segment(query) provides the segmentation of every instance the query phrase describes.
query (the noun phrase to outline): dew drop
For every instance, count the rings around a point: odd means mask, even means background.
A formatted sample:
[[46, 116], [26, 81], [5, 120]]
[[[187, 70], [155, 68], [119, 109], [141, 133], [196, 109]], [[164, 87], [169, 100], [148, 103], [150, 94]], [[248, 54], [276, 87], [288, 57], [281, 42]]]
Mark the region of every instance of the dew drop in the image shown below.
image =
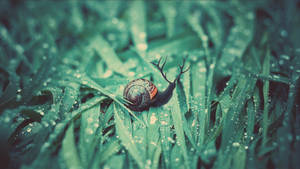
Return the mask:
[[233, 147], [239, 147], [240, 145], [240, 143], [238, 142], [233, 142], [232, 146], [233, 144]]
[[146, 51], [148, 47], [149, 46], [145, 43], [141, 43], [137, 45], [137, 49], [141, 51]]
[[16, 97], [16, 101], [20, 101], [22, 98], [23, 97], [19, 94], [17, 94]]
[[155, 124], [158, 119], [157, 118], [155, 115], [155, 113], [152, 113], [152, 114], [150, 118], [150, 124]]
[[32, 130], [32, 128], [27, 128], [26, 132], [27, 131], [29, 134]]
[[107, 70], [103, 75], [104, 78], [107, 78], [111, 76], [112, 75], [112, 71], [111, 70]]

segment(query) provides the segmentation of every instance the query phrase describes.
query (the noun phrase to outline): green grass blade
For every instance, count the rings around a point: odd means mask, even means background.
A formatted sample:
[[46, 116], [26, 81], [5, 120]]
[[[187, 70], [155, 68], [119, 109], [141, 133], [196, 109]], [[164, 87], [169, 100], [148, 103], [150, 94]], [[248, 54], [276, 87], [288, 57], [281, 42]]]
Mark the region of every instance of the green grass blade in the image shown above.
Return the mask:
[[180, 112], [179, 100], [178, 96], [176, 92], [172, 93], [174, 94], [173, 98], [171, 99], [171, 103], [173, 106], [171, 110], [171, 112], [177, 138], [176, 142], [179, 147], [180, 147], [182, 155], [184, 159], [185, 168], [190, 168], [188, 155], [184, 132], [183, 125], [183, 116], [181, 110]]
[[205, 102], [206, 98], [206, 79], [207, 81], [205, 62], [203, 61], [199, 61], [196, 65], [192, 65], [191, 69], [192, 87], [192, 94], [194, 97], [194, 101], [196, 101], [192, 104], [198, 104], [196, 105], [191, 105], [192, 110], [194, 114], [194, 118], [196, 118], [198, 124], [194, 124], [194, 127], [198, 127], [196, 126], [199, 125], [198, 131], [194, 134], [199, 138], [195, 139], [197, 140], [197, 145], [201, 147], [205, 139], [205, 135], [206, 127], [209, 122], [206, 120], [208, 119], [207, 115], [207, 111]]
[[124, 66], [124, 65], [118, 57], [114, 50], [104, 38], [100, 35], [97, 35], [90, 43], [90, 48], [95, 50], [100, 57], [104, 60], [107, 65], [109, 69], [113, 70], [116, 72], [125, 76], [128, 76], [128, 72], [129, 72], [126, 66]]
[[[262, 123], [263, 129], [263, 146], [264, 144], [264, 147], [268, 140], [267, 134], [269, 125], [269, 119], [268, 115], [269, 109], [269, 81], [265, 81], [263, 87], [263, 96], [264, 102], [263, 119]], [[262, 74], [268, 76], [270, 73], [270, 51], [268, 48], [264, 59]]]
[[96, 146], [99, 142], [99, 141], [94, 139], [98, 138], [99, 139], [100, 138], [96, 136], [102, 134], [101, 132], [96, 134], [97, 129], [99, 126], [100, 109], [100, 105], [95, 105], [95, 106], [89, 109], [82, 113], [81, 118], [80, 132], [79, 141], [79, 148], [80, 152], [79, 154], [81, 159], [82, 165], [86, 168], [88, 165], [94, 153]]
[[143, 169], [145, 165], [145, 163], [144, 165], [145, 160], [140, 152], [136, 146], [133, 138], [132, 135], [125, 126], [123, 121], [120, 116], [121, 111], [120, 109], [116, 109], [116, 105], [114, 105], [114, 114], [116, 126], [116, 130], [117, 134], [123, 145], [129, 153], [134, 159], [139, 167], [139, 168]]
[[176, 19], [176, 14], [177, 16], [176, 10], [176, 6], [175, 8], [176, 3], [169, 1], [159, 1], [160, 8], [164, 16], [167, 27], [167, 37], [172, 37], [174, 35]]
[[130, 4], [129, 12], [130, 20], [129, 19], [131, 33], [133, 41], [134, 44], [136, 49], [140, 56], [145, 57], [146, 51], [148, 47], [147, 42], [146, 26], [147, 20], [145, 19], [147, 19], [145, 11], [146, 11], [145, 6], [145, 4], [143, 0], [139, 0], [141, 1], [131, 1]]
[[244, 169], [246, 165], [246, 160], [247, 156], [246, 149], [245, 151], [244, 147], [241, 146], [235, 153], [233, 157], [233, 164], [232, 169]]
[[102, 151], [98, 151], [97, 155], [96, 155], [94, 163], [92, 168], [97, 169], [95, 168], [99, 168], [99, 165], [101, 165], [105, 163], [109, 158], [120, 151], [122, 147], [119, 143], [120, 142], [116, 139], [111, 139], [109, 143], [106, 143], [109, 145], [105, 145], [105, 147]]
[[80, 169], [84, 168], [81, 165], [77, 151], [75, 142], [74, 133], [73, 123], [71, 123], [67, 130], [65, 137], [63, 140], [62, 145], [62, 155], [66, 164], [68, 168]]
[[165, 168], [170, 168], [170, 150], [171, 144], [170, 146], [169, 138], [171, 138], [170, 120], [170, 110], [164, 110], [164, 109], [161, 111], [159, 111], [159, 123], [160, 139], [162, 150], [163, 159], [165, 166]]

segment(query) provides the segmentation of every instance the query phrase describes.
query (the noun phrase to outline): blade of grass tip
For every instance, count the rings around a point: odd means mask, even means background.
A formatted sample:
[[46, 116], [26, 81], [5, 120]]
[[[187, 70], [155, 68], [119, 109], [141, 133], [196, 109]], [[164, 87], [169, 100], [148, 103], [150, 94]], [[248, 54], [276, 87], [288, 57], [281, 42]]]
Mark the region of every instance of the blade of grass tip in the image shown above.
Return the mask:
[[62, 155], [66, 164], [68, 168], [77, 169], [83, 169], [83, 167], [81, 165], [78, 154], [76, 148], [75, 140], [74, 135], [74, 130], [73, 123], [71, 123], [66, 132], [65, 138], [63, 139], [62, 146]]
[[80, 132], [79, 141], [79, 153], [81, 160], [82, 164], [86, 169], [91, 159], [93, 154], [96, 147], [96, 143], [99, 141], [94, 139], [98, 136], [96, 135], [100, 135], [103, 133], [96, 133], [97, 129], [99, 126], [100, 109], [100, 105], [96, 104], [95, 106], [89, 109], [82, 113], [81, 118]]
[[138, 54], [143, 57], [145, 57], [146, 53], [146, 51], [148, 48], [147, 42], [146, 25], [147, 20], [146, 15], [145, 2], [142, 0], [138, 1], [130, 1], [130, 5], [128, 13], [129, 13], [129, 18], [130, 28], [132, 39]]
[[98, 55], [104, 60], [108, 67], [110, 69], [116, 72], [125, 76], [125, 77], [128, 76], [128, 72], [129, 72], [127, 68], [122, 62], [117, 55], [114, 50], [109, 44], [101, 35], [97, 35], [90, 43], [90, 48], [95, 50]]
[[116, 130], [117, 134], [123, 145], [132, 157], [133, 157], [140, 169], [142, 169], [145, 167], [144, 162], [145, 164], [145, 159], [143, 159], [143, 157], [136, 146], [133, 137], [132, 139], [132, 135], [125, 126], [122, 119], [120, 117], [119, 113], [121, 113], [121, 112], [119, 109], [118, 111], [114, 102], [114, 114], [116, 126]]
[[[269, 109], [269, 82], [270, 81], [266, 80], [263, 85], [263, 91], [264, 105], [262, 125], [263, 127], [263, 136], [262, 147], [264, 147], [268, 140], [267, 131], [268, 131], [269, 123], [269, 119], [268, 115]], [[270, 73], [270, 52], [269, 47], [266, 52], [265, 58], [264, 59], [262, 73], [263, 75], [268, 76]]]
[[174, 92], [174, 95], [172, 99], [171, 100], [171, 106], [172, 104], [171, 112], [176, 134], [177, 138], [176, 142], [177, 144], [180, 148], [182, 152], [181, 152], [183, 156], [185, 166], [187, 169], [190, 168], [189, 161], [186, 144], [184, 132], [183, 125], [183, 119], [181, 111], [180, 112], [179, 99], [177, 93], [178, 92]]
[[177, 4], [171, 1], [159, 1], [160, 10], [161, 10], [164, 16], [166, 22], [167, 28], [167, 37], [169, 38], [173, 36], [174, 35], [176, 19], [177, 11], [176, 13], [176, 8], [175, 5]]

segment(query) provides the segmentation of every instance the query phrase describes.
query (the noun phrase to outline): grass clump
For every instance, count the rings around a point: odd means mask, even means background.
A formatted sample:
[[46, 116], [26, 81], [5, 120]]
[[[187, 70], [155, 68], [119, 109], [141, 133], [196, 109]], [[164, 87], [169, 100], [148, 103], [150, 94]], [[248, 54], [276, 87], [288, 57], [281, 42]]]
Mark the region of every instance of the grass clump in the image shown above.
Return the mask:
[[[244, 2], [231, 0], [219, 1], [66, 1], [59, 2], [30, 0], [26, 1], [16, 1], [2, 0], [0, 4], [0, 150], [0, 167], [9, 169], [68, 168], [88, 169], [107, 168], [117, 169], [121, 168], [210, 169], [244, 169], [263, 168], [294, 169], [298, 168], [297, 160], [300, 156], [299, 79], [300, 75], [299, 36], [300, 1], [290, 1], [278, 2], [273, 0]], [[130, 80], [141, 78], [149, 79], [161, 90], [167, 87], [167, 83], [152, 64], [161, 58], [168, 59], [164, 68], [169, 79], [173, 79], [178, 73], [178, 67], [186, 55], [189, 71], [183, 74], [173, 93], [171, 100], [164, 106], [152, 108], [142, 112], [135, 112], [128, 109], [122, 96], [124, 88]]]

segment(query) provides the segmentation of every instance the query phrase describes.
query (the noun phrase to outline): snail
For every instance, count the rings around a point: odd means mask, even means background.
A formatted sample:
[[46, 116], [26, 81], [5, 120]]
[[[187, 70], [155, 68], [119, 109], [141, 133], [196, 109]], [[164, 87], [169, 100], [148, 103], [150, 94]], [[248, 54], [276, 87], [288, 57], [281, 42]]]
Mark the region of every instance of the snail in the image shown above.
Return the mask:
[[183, 63], [180, 67], [179, 65], [180, 71], [180, 72], [173, 81], [169, 81], [166, 76], [166, 73], [163, 73], [163, 69], [166, 63], [166, 59], [164, 62], [161, 67], [160, 64], [162, 58], [160, 58], [158, 62], [159, 63], [156, 63], [152, 62], [152, 63], [161, 73], [164, 79], [169, 83], [167, 88], [163, 91], [159, 91], [155, 85], [150, 81], [146, 79], [137, 79], [133, 80], [127, 84], [124, 90], [123, 95], [124, 99], [126, 99], [129, 103], [125, 105], [130, 109], [134, 111], [140, 112], [146, 110], [147, 110], [151, 107], [157, 107], [161, 106], [165, 104], [169, 101], [172, 96], [173, 91], [182, 74], [188, 71], [189, 67], [185, 70], [184, 71], [185, 58], [183, 59]]

